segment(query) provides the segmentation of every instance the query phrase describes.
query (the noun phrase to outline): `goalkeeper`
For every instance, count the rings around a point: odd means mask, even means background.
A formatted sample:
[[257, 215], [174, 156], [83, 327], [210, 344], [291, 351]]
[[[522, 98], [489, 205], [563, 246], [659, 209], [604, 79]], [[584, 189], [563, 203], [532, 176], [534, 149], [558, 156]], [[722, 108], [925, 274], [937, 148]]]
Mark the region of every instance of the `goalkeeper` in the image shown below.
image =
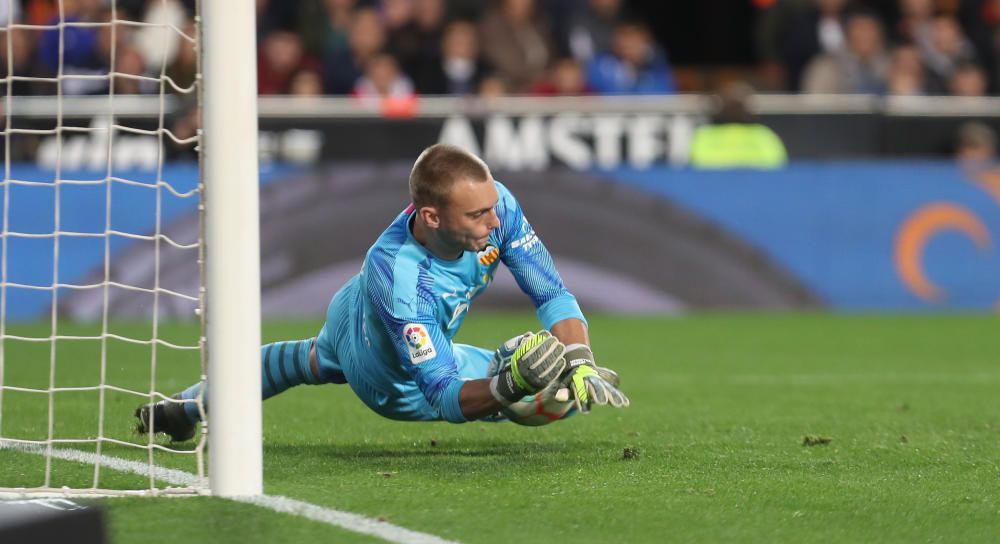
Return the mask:
[[[266, 399], [298, 384], [345, 383], [375, 412], [392, 419], [414, 421], [442, 420], [464, 422], [494, 416], [506, 406], [555, 383], [548, 391], [567, 388], [582, 412], [594, 405], [628, 406], [628, 398], [618, 390], [617, 374], [596, 365], [589, 344], [587, 323], [574, 296], [564, 286], [551, 257], [524, 216], [516, 199], [503, 185], [494, 180], [485, 162], [458, 147], [438, 144], [425, 150], [416, 160], [408, 180], [412, 204], [399, 214], [368, 251], [362, 269], [332, 297], [324, 325], [315, 338], [270, 344], [262, 347], [262, 397]], [[501, 261], [509, 268], [521, 289], [531, 298], [544, 331], [517, 336], [493, 351], [452, 342], [474, 300], [489, 286]], [[203, 392], [199, 383], [170, 399], [136, 409], [140, 432], [164, 432], [177, 441], [192, 438], [200, 415], [194, 399]]]

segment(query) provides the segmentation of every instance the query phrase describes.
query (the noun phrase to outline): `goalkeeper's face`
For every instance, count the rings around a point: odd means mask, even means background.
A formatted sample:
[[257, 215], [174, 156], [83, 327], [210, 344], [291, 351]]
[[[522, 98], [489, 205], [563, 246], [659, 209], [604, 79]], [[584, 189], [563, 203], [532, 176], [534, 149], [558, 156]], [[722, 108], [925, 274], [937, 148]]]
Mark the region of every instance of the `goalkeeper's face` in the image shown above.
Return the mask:
[[458, 251], [478, 251], [487, 245], [490, 233], [500, 225], [495, 209], [499, 196], [492, 179], [486, 182], [461, 180], [455, 183], [452, 187], [447, 204], [440, 211], [438, 233], [442, 241]]

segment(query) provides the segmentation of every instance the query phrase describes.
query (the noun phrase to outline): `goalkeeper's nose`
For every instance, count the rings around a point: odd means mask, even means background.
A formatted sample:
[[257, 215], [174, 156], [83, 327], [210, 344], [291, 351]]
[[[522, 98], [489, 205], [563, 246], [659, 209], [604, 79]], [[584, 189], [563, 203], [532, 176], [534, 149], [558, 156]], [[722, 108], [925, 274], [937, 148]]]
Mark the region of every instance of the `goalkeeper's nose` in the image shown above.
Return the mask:
[[491, 231], [497, 229], [500, 225], [500, 221], [495, 209], [491, 209], [489, 213], [488, 225]]

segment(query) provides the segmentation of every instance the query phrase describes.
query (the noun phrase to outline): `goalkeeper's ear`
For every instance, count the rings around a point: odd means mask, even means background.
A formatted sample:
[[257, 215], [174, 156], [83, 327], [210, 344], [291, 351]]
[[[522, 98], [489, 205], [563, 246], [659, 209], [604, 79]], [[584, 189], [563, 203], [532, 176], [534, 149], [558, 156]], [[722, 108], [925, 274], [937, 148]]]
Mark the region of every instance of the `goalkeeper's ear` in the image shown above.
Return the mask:
[[423, 224], [429, 228], [436, 229], [440, 228], [441, 222], [441, 217], [437, 207], [431, 206], [423, 206], [417, 209], [417, 214], [418, 218]]

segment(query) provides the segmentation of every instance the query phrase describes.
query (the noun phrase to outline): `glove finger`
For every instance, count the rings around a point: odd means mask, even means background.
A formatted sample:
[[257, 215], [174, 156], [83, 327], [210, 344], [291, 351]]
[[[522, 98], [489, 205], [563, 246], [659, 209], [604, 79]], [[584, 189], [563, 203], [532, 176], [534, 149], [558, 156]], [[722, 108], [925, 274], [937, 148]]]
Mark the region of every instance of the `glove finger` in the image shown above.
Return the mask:
[[[578, 395], [574, 392], [572, 395], [574, 402], [575, 406], [580, 413], [585, 414], [590, 413], [590, 403], [580, 399]], [[573, 391], [572, 387], [570, 391]]]
[[533, 347], [527, 350], [521, 358], [520, 363], [525, 369], [534, 369], [548, 357], [551, 352], [555, 350], [555, 345], [559, 341], [552, 337], [548, 337]]
[[505, 357], [510, 357], [514, 353], [519, 345], [531, 338], [534, 334], [530, 331], [512, 338], [503, 343], [498, 351], [502, 351]]
[[608, 402], [608, 397], [606, 387], [604, 381], [593, 377], [587, 377], [585, 380], [589, 397], [592, 404], [601, 405], [606, 405]]
[[542, 343], [528, 351], [522, 358], [522, 376], [531, 382], [536, 387], [543, 387], [556, 379], [562, 373], [565, 363], [563, 356], [565, 349], [562, 343], [553, 337], [549, 336]]
[[595, 365], [595, 369], [600, 377], [610, 383], [613, 387], [617, 388], [620, 384], [620, 380], [619, 376], [617, 372], [609, 368]]
[[628, 397], [614, 385], [608, 382], [604, 381], [603, 384], [606, 389], [606, 391], [608, 398], [608, 404], [616, 408], [622, 408], [627, 407], [630, 403]]
[[609, 402], [612, 407], [618, 408], [622, 408], [627, 407], [630, 403], [628, 397], [622, 392], [616, 388], [612, 387], [609, 391]]
[[[569, 380], [569, 389], [576, 408], [580, 413], [585, 414], [589, 413], [590, 409], [590, 398], [587, 392], [585, 385], [579, 383], [571, 377]], [[582, 386], [582, 391], [579, 387]]]
[[536, 372], [547, 381], [556, 377], [561, 373], [565, 363], [564, 359], [560, 365], [559, 360], [563, 358], [565, 347], [558, 340], [553, 337], [549, 337], [543, 343], [527, 353], [525, 357], [525, 362], [528, 368]]
[[559, 366], [559, 373], [562, 373], [562, 366], [566, 364], [564, 360], [560, 365], [559, 360], [563, 359], [563, 355], [566, 351], [566, 347], [557, 338], [549, 336], [541, 346], [539, 346], [537, 354], [533, 354], [538, 359], [530, 363], [531, 368], [540, 370], [547, 366], [554, 367]]

